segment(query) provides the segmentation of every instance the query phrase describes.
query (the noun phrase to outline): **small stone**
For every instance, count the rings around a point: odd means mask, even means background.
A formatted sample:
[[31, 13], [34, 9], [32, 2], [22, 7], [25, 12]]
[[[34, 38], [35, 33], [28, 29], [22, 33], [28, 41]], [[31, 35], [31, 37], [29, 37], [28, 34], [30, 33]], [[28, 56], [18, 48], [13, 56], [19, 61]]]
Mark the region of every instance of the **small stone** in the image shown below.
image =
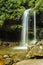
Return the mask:
[[5, 65], [12, 65], [14, 63], [12, 59], [13, 58], [8, 58], [4, 59], [5, 61]]
[[14, 62], [12, 58], [8, 55], [4, 55], [3, 57], [5, 64], [6, 65], [12, 65]]
[[7, 55], [4, 55], [3, 58], [9, 58], [11, 56]]

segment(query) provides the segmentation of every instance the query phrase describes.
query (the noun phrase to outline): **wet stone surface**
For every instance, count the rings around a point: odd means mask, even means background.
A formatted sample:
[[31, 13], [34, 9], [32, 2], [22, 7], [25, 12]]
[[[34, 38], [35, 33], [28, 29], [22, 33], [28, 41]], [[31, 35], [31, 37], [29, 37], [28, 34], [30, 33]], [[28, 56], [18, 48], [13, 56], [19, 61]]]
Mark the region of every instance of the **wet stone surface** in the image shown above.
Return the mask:
[[3, 57], [5, 64], [6, 65], [12, 65], [14, 62], [12, 58], [8, 55], [4, 55]]

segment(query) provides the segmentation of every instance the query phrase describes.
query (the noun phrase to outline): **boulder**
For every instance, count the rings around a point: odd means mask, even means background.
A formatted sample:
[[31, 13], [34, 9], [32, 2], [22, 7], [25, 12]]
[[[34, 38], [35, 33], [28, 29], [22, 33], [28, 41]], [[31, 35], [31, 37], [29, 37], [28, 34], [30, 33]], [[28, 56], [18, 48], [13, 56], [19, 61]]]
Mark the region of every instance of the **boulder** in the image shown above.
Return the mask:
[[30, 46], [30, 49], [27, 54], [26, 57], [27, 59], [32, 58], [38, 58], [36, 57], [41, 58], [43, 58], [43, 40], [39, 41], [35, 46], [34, 44], [31, 48]]

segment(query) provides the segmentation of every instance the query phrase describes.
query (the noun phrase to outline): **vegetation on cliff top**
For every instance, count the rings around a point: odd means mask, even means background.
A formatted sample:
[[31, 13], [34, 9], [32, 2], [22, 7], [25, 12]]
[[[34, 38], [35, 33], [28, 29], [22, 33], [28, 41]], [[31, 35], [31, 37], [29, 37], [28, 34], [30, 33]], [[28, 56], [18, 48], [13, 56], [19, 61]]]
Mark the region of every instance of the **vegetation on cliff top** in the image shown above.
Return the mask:
[[38, 10], [43, 11], [43, 1], [41, 0], [35, 0], [37, 1], [33, 0], [0, 0], [0, 27], [4, 24], [5, 20], [9, 20], [7, 19], [12, 20], [10, 19], [14, 20], [19, 21], [22, 16], [25, 9], [32, 8], [36, 10]]

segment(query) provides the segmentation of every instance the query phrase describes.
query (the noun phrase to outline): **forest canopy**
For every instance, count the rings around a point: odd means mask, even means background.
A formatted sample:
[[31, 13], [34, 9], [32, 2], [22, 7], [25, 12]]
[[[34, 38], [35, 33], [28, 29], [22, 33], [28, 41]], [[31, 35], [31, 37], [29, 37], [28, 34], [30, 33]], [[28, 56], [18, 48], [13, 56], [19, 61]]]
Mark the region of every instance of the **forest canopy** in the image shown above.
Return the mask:
[[0, 0], [0, 27], [2, 27], [6, 19], [7, 20], [14, 20], [19, 21], [22, 16], [24, 11], [29, 8], [34, 8], [32, 9], [38, 11], [42, 12], [43, 10], [43, 0]]

